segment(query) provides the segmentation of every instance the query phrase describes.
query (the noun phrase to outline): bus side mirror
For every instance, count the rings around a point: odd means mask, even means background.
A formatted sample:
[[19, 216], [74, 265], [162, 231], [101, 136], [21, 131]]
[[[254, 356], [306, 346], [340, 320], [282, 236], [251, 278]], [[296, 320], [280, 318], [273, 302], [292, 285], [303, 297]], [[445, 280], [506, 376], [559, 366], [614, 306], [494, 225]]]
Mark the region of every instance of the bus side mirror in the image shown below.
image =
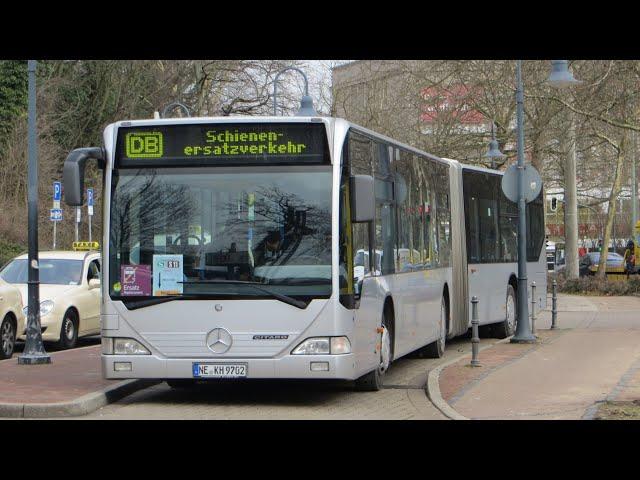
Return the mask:
[[368, 175], [355, 175], [350, 177], [351, 203], [351, 220], [356, 223], [365, 222], [370, 222], [374, 220], [375, 210], [374, 185], [374, 180], [372, 176]]
[[63, 192], [65, 203], [71, 206], [82, 206], [83, 204], [85, 166], [88, 159], [94, 159], [98, 161], [100, 168], [104, 168], [106, 155], [104, 149], [100, 147], [94, 147], [90, 148], [82, 148], [76, 149], [70, 152], [64, 163], [63, 172]]

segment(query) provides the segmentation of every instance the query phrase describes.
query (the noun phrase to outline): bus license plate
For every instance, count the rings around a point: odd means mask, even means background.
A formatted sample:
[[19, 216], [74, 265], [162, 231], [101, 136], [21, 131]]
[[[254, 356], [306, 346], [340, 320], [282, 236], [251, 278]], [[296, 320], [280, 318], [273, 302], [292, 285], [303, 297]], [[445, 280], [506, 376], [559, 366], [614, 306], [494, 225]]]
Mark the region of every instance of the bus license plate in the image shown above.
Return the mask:
[[219, 378], [246, 378], [247, 374], [247, 364], [209, 364], [193, 363], [193, 376], [196, 377]]

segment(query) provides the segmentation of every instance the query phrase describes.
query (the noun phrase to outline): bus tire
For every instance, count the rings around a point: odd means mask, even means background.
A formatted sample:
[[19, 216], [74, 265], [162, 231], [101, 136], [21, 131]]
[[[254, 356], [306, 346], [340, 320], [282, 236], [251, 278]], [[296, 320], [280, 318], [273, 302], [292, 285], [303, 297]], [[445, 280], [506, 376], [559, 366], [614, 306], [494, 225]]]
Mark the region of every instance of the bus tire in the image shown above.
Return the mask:
[[393, 334], [391, 327], [391, 322], [387, 308], [385, 308], [382, 317], [382, 327], [384, 330], [381, 335], [380, 362], [378, 366], [372, 371], [355, 380], [355, 385], [357, 391], [378, 391], [382, 388], [384, 375], [390, 366], [392, 359]]
[[9, 313], [7, 314], [2, 321], [0, 325], [0, 360], [11, 358], [14, 350], [16, 339], [16, 323]]
[[515, 292], [512, 285], [507, 285], [507, 291], [505, 307], [505, 320], [499, 324], [495, 324], [493, 330], [497, 339], [498, 338], [503, 339], [508, 337], [514, 335], [517, 323], [517, 302]]
[[440, 328], [439, 338], [435, 341], [425, 347], [425, 355], [429, 358], [441, 358], [444, 354], [449, 322], [449, 312], [448, 303], [443, 295], [441, 303]]
[[74, 348], [77, 344], [79, 323], [77, 315], [74, 310], [70, 309], [65, 312], [62, 322], [59, 340], [56, 345], [57, 349], [62, 350]]

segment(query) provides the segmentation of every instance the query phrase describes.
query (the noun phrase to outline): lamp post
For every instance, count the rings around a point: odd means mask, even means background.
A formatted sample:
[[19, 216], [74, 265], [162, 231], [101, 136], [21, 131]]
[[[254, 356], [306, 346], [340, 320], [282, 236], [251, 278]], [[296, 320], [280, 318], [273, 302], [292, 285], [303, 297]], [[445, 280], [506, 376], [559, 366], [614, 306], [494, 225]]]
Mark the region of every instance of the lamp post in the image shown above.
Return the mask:
[[181, 108], [188, 118], [189, 117], [191, 116], [189, 109], [183, 103], [179, 102], [173, 102], [164, 107], [161, 118], [166, 118], [168, 113], [170, 112], [177, 107]]
[[35, 74], [37, 64], [35, 60], [28, 60], [28, 67], [28, 308], [26, 338], [23, 354], [18, 357], [18, 364], [51, 364], [51, 357], [44, 349], [42, 339], [40, 317], [38, 247], [38, 216], [37, 205], [38, 195], [36, 125], [36, 86]]
[[499, 149], [499, 145], [495, 137], [495, 125], [492, 121], [492, 139], [489, 143], [489, 148], [488, 152], [483, 157], [489, 158], [491, 162], [491, 168], [494, 169], [496, 168], [496, 159], [501, 159], [506, 157]]
[[[526, 220], [524, 147], [524, 97], [521, 72], [522, 60], [516, 60], [516, 75], [517, 129], [518, 139], [517, 143], [518, 195], [518, 229], [517, 233], [518, 251], [518, 296], [517, 307], [518, 311], [517, 322], [517, 328], [515, 334], [511, 339], [511, 343], [532, 343], [536, 341], [536, 337], [532, 334], [529, 322], [526, 259], [527, 252], [526, 239]], [[560, 87], [575, 84], [576, 81], [568, 70], [566, 60], [554, 60], [552, 64], [552, 71], [547, 81], [553, 85]], [[577, 240], [572, 249], [577, 258]], [[573, 176], [575, 182], [575, 168]], [[567, 241], [564, 248], [567, 249]]]
[[516, 67], [517, 136], [518, 202], [518, 228], [517, 232], [518, 254], [518, 294], [517, 306], [518, 312], [516, 333], [511, 339], [511, 343], [535, 343], [536, 337], [532, 334], [529, 322], [527, 282], [526, 257], [527, 252], [526, 241], [526, 206], [524, 192], [524, 135], [523, 120], [524, 114], [523, 103], [524, 99], [521, 72], [521, 60], [517, 60]]
[[313, 106], [313, 101], [308, 92], [308, 81], [307, 77], [303, 71], [296, 67], [288, 67], [278, 72], [274, 80], [273, 107], [273, 115], [277, 116], [277, 90], [278, 80], [281, 74], [285, 73], [286, 71], [293, 70], [298, 72], [303, 76], [305, 84], [305, 93], [301, 100], [301, 104], [300, 108], [296, 114], [296, 116], [316, 116], [317, 114]]

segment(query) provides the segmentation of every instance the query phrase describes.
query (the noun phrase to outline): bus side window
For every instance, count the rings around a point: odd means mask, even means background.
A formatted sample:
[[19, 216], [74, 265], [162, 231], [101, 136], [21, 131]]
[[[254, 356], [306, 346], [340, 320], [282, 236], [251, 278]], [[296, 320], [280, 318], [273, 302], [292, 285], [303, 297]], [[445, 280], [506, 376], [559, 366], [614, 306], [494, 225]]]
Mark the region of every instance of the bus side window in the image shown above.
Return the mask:
[[393, 195], [393, 177], [391, 171], [391, 160], [389, 154], [390, 148], [385, 144], [375, 142], [374, 147], [374, 168], [376, 213], [375, 218], [375, 269], [383, 275], [395, 273], [394, 249], [396, 233], [395, 210]]
[[420, 254], [414, 243], [414, 223], [413, 218], [417, 213], [417, 209], [414, 205], [415, 191], [415, 176], [412, 171], [411, 154], [401, 149], [399, 158], [395, 163], [395, 185], [397, 212], [397, 223], [398, 227], [397, 238], [397, 259], [396, 272], [408, 272], [414, 270], [414, 265], [418, 263]]

